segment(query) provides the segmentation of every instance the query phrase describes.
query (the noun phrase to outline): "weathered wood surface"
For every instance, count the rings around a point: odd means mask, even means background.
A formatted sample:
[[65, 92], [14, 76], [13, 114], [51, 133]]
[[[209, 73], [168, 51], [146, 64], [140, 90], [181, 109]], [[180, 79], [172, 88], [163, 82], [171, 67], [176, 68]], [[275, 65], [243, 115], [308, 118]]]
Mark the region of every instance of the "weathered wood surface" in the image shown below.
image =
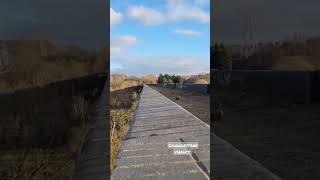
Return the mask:
[[[180, 106], [165, 97], [148, 86], [144, 86], [143, 90], [141, 94], [137, 109], [134, 115], [128, 135], [124, 140], [116, 162], [116, 168], [112, 171], [111, 179], [116, 180], [161, 179], [166, 180], [185, 179], [196, 180], [209, 179], [210, 175], [210, 151], [213, 165], [211, 174], [214, 180], [280, 180], [280, 178], [270, 172], [260, 164], [239, 151], [227, 142], [211, 133], [211, 144], [213, 148], [210, 150], [210, 127]], [[104, 180], [110, 178], [109, 165], [109, 154], [107, 123], [109, 113], [107, 105], [107, 95], [105, 90], [97, 103], [93, 108], [94, 110], [90, 116], [94, 120], [86, 142], [83, 146], [81, 154], [76, 164], [75, 173], [73, 177], [74, 180]], [[199, 142], [199, 148], [194, 150], [193, 155], [173, 155], [172, 150], [167, 148], [167, 142]]]
[[110, 179], [109, 152], [109, 141], [108, 128], [107, 123], [109, 115], [108, 102], [109, 100], [107, 94], [109, 90], [106, 85], [102, 94], [99, 99], [93, 107], [89, 117], [92, 123], [90, 126], [89, 132], [87, 136], [85, 144], [83, 144], [79, 158], [76, 163], [75, 169], [74, 171], [73, 180], [105, 180]]
[[213, 162], [213, 179], [216, 180], [281, 180], [280, 178], [265, 168], [259, 163], [241, 152], [234, 147], [229, 143], [213, 134], [211, 137], [211, 141], [213, 149], [211, 150]]
[[[129, 132], [126, 138], [123, 142], [121, 149], [116, 162], [116, 167], [112, 173], [111, 179], [163, 179], [167, 180], [186, 179], [194, 180], [209, 179], [210, 173], [210, 127], [206, 124], [178, 105], [145, 84], [139, 102], [133, 118]], [[194, 150], [191, 155], [174, 155], [172, 149], [167, 148], [167, 142], [199, 142], [199, 148]]]

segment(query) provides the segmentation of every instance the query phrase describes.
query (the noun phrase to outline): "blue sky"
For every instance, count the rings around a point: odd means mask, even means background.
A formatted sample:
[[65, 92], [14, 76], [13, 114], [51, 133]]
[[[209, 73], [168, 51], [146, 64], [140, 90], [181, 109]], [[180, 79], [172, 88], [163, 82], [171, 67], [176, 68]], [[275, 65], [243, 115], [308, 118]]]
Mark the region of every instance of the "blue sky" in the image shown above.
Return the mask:
[[138, 76], [148, 74], [153, 74], [158, 75], [159, 73], [182, 74], [190, 73], [195, 74], [209, 71], [210, 55], [209, 57], [210, 45], [210, 0], [115, 0], [111, 0], [110, 17], [110, 23], [111, 29], [110, 33], [111, 57], [111, 73], [126, 72], [130, 75]]

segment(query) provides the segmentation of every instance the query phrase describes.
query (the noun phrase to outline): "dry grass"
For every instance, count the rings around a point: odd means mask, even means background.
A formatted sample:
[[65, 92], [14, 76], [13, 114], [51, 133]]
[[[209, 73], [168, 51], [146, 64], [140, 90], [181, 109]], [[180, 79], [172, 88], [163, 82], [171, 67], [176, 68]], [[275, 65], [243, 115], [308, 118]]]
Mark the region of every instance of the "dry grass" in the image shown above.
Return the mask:
[[[291, 37], [286, 40], [280, 42], [274, 43], [259, 43], [258, 47], [252, 56], [247, 59], [243, 59], [242, 63], [238, 65], [240, 69], [265, 69], [288, 70], [319, 70], [320, 66], [319, 58], [320, 56], [319, 52], [320, 48], [320, 39], [318, 35], [314, 37], [306, 38], [299, 38]], [[233, 56], [239, 53], [237, 52], [233, 52]]]
[[[18, 180], [22, 179], [35, 180], [40, 180], [47, 179], [51, 180], [70, 179], [73, 169], [73, 163], [79, 152], [80, 147], [83, 143], [88, 130], [87, 119], [88, 108], [89, 104], [83, 97], [66, 97], [62, 100], [57, 97], [57, 101], [51, 101], [45, 104], [35, 104], [29, 103], [31, 108], [19, 109], [12, 112], [4, 112], [0, 122], [4, 128], [1, 129], [0, 139], [7, 144], [2, 144], [0, 152], [0, 180]], [[100, 51], [90, 52], [86, 50], [74, 51], [66, 49], [62, 53], [53, 48], [53, 53], [47, 53], [42, 50], [52, 48], [53, 44], [44, 44], [37, 40], [18, 40], [16, 41], [7, 41], [5, 49], [8, 51], [9, 67], [11, 69], [4, 71], [0, 65], [0, 93], [12, 93], [17, 90], [36, 87], [42, 87], [50, 83], [73, 78], [81, 77], [97, 73], [106, 72], [109, 59], [109, 51], [107, 47]], [[33, 147], [21, 148], [25, 145], [31, 146]], [[14, 141], [19, 138], [19, 144]], [[18, 103], [16, 107], [20, 107]], [[52, 142], [48, 140], [52, 138]]]
[[141, 84], [141, 81], [137, 80], [138, 81], [134, 80], [125, 80], [121, 81], [115, 81], [111, 82], [110, 86], [111, 90], [111, 91], [123, 89], [129, 87], [137, 86]]
[[81, 97], [74, 97], [73, 100], [72, 109], [70, 117], [72, 117], [72, 121], [80, 125], [75, 125], [68, 130], [67, 138], [67, 143], [58, 147], [52, 143], [48, 143], [47, 147], [39, 148], [32, 147], [24, 149], [14, 150], [1, 150], [0, 159], [0, 179], [3, 180], [44, 180], [42, 179], [51, 180], [66, 180], [71, 178], [74, 166], [74, 162], [79, 153], [81, 145], [83, 144], [88, 130], [87, 116], [88, 110], [88, 102]]
[[277, 70], [297, 70], [308, 71], [319, 70], [320, 68], [320, 63], [319, 59], [314, 58], [310, 57], [296, 56], [284, 56], [286, 57], [279, 58], [274, 64], [272, 68], [272, 69]]
[[0, 79], [0, 83], [2, 87], [0, 90], [0, 92], [12, 92], [16, 90], [34, 87], [42, 87], [47, 84], [68, 79], [80, 77], [92, 74], [89, 70], [89, 63], [83, 62], [74, 62], [72, 61], [68, 62], [58, 61], [56, 62], [41, 62], [36, 69], [29, 69], [31, 70], [25, 69], [26, 70], [15, 69], [12, 71], [2, 75]]
[[125, 137], [127, 134], [132, 116], [136, 106], [136, 101], [138, 97], [139, 86], [135, 86], [137, 87], [132, 87], [124, 89], [111, 92], [110, 99], [111, 99], [110, 104], [111, 109], [110, 114], [110, 135], [111, 139], [110, 144], [110, 166], [111, 170], [116, 167], [115, 163], [115, 160], [121, 146], [122, 141]]
[[86, 133], [86, 128], [72, 128], [70, 134], [69, 143], [63, 147], [57, 148], [35, 148], [23, 150], [18, 150], [2, 151], [0, 158], [0, 179], [3, 180], [44, 180], [67, 180], [71, 179], [73, 171], [75, 159], [79, 151], [80, 147], [83, 142]]
[[188, 76], [184, 76], [181, 78], [185, 79], [184, 82], [196, 84], [210, 84], [210, 73], [200, 73], [202, 74]]
[[7, 47], [9, 56], [10, 69], [4, 73], [0, 73], [0, 93], [10, 93], [17, 90], [22, 89], [40, 86], [40, 87], [53, 82], [84, 76], [96, 73], [106, 72], [107, 68], [107, 64], [109, 60], [106, 49], [102, 49], [101, 51], [94, 52], [90, 52], [82, 49], [75, 53], [67, 49], [61, 52], [55, 50], [53, 54], [47, 55], [49, 54], [44, 55], [39, 49], [37, 45], [37, 41], [18, 41], [16, 42], [8, 43]]
[[193, 82], [195, 84], [209, 84], [209, 81], [205, 79], [198, 79]]
[[129, 123], [132, 117], [133, 109], [134, 108], [130, 109], [124, 109], [112, 110], [110, 111], [111, 119], [111, 124], [110, 135], [111, 139], [110, 156], [110, 166], [111, 170], [115, 168], [115, 162], [116, 158], [121, 146], [123, 138], [125, 137], [128, 131], [129, 127]]
[[140, 85], [145, 84], [155, 84], [157, 81], [157, 77], [151, 74], [147, 75], [144, 76], [140, 78], [132, 76], [128, 77], [128, 75], [124, 73], [120, 73], [118, 74], [113, 74], [111, 75], [110, 90], [112, 91], [126, 88]]
[[49, 150], [37, 149], [33, 149], [32, 151], [28, 150], [22, 151], [15, 151], [17, 152], [10, 151], [6, 152], [2, 152], [1, 161], [6, 165], [7, 169], [0, 169], [0, 176], [2, 180], [22, 180], [26, 179], [30, 180], [55, 179], [70, 179], [70, 172], [72, 169], [72, 160], [68, 154], [63, 152], [58, 152]]
[[82, 127], [86, 126], [87, 122], [87, 115], [89, 107], [89, 103], [82, 97], [74, 97], [73, 101], [72, 110], [72, 119], [75, 121], [80, 123], [80, 127]]

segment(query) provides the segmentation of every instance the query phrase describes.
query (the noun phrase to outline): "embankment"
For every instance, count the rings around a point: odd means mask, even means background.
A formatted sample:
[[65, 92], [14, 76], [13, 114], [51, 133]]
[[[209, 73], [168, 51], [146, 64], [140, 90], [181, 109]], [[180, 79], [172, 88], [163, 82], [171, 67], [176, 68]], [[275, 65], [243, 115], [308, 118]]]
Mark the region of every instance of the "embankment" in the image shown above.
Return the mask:
[[14, 148], [30, 146], [34, 147], [43, 146], [50, 144], [64, 144], [67, 138], [66, 138], [71, 127], [80, 125], [84, 119], [85, 112], [83, 112], [88, 104], [94, 100], [101, 92], [104, 86], [107, 76], [106, 74], [94, 74], [89, 76], [61, 81], [49, 84], [43, 87], [32, 88], [23, 90], [20, 90], [10, 94], [1, 94], [0, 97], [0, 149]]

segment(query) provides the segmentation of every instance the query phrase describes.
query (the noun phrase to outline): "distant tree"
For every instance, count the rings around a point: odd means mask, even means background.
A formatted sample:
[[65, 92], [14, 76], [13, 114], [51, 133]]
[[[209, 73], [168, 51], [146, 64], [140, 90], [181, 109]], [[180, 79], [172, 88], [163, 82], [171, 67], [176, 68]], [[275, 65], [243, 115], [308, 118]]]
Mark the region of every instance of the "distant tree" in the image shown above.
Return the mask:
[[171, 78], [169, 74], [164, 74], [164, 79], [165, 77], [167, 81]]
[[161, 73], [158, 78], [158, 82], [157, 80], [158, 83], [163, 83], [163, 79], [164, 77]]
[[173, 83], [179, 83], [181, 78], [179, 75], [174, 75], [172, 79], [173, 79]]
[[158, 77], [158, 78], [157, 82], [160, 83], [182, 83], [183, 81], [182, 77], [178, 75], [174, 75], [173, 73], [173, 75], [165, 74], [164, 75], [160, 74]]
[[170, 76], [170, 80], [171, 79], [173, 83], [175, 83], [176, 77], [174, 74]]
[[177, 76], [176, 78], [176, 82], [174, 83], [178, 83], [180, 84], [184, 81], [183, 80], [181, 76]]
[[167, 78], [164, 77], [163, 79], [163, 83], [167, 84], [168, 82]]

